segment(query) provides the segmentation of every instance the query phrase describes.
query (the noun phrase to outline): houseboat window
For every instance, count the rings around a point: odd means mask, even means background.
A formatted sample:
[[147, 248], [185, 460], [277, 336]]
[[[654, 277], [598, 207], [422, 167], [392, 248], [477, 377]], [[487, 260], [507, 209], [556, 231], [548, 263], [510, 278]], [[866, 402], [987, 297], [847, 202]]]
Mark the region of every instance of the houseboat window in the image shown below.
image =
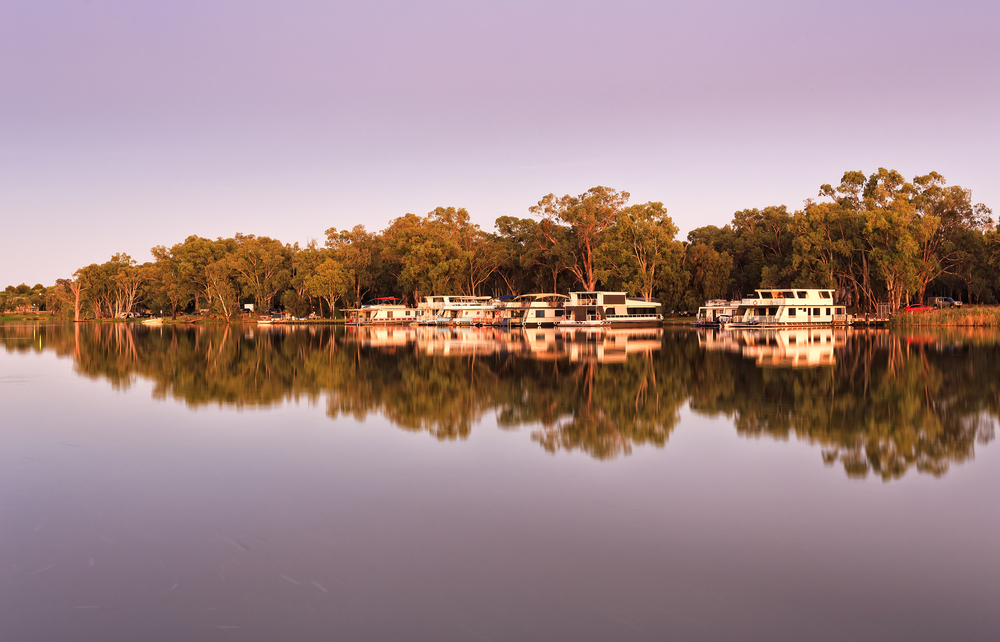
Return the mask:
[[813, 316], [819, 316], [820, 314], [820, 309], [818, 308], [814, 308], [813, 311]]
[[564, 315], [564, 310], [560, 309], [558, 309], [554, 311], [554, 316], [557, 317], [563, 317]]
[[760, 294], [761, 294], [761, 298], [773, 298], [772, 292], [766, 291], [761, 291]]
[[820, 297], [825, 299], [829, 299], [832, 297], [831, 296], [830, 292], [826, 291], [821, 291], [820, 293]]
[[387, 311], [387, 318], [391, 319], [392, 317], [393, 319], [393, 313], [390, 309], [390, 311]]
[[791, 317], [795, 317], [797, 312], [796, 308], [788, 308], [788, 316]]
[[830, 308], [826, 308], [825, 311], [826, 316], [830, 316], [831, 314], [832, 309]]
[[798, 298], [802, 299], [807, 298], [807, 292], [803, 291], [797, 291], [796, 294]]
[[844, 309], [842, 308], [836, 308], [836, 312], [834, 312], [838, 315], [843, 315], [844, 313]]
[[767, 314], [770, 316], [775, 316], [777, 313], [778, 308], [776, 307], [772, 307], [767, 309]]
[[545, 311], [543, 310], [536, 310], [535, 316], [541, 318], [543, 318], [545, 315]]

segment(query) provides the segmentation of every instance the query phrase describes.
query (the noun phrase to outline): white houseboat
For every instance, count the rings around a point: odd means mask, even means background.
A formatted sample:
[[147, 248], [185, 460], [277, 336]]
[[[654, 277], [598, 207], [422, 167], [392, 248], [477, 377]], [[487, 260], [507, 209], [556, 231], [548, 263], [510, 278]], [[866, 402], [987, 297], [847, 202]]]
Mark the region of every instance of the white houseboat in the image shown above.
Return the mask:
[[548, 293], [520, 295], [509, 301], [503, 303], [499, 309], [501, 314], [498, 324], [513, 327], [554, 327], [556, 323], [564, 318], [564, 306], [569, 299], [567, 295]]
[[625, 292], [597, 292], [571, 292], [569, 300], [565, 306], [565, 318], [556, 324], [561, 327], [582, 327], [606, 325], [613, 327], [649, 327], [662, 325], [663, 321], [659, 303], [629, 298]]
[[717, 327], [730, 321], [736, 314], [741, 301], [731, 301], [723, 299], [707, 301], [705, 305], [699, 308], [695, 318], [694, 325], [701, 327]]
[[726, 327], [754, 327], [836, 325], [845, 325], [850, 322], [843, 305], [834, 303], [834, 289], [804, 289], [800, 288], [780, 289], [770, 289], [764, 288], [756, 290], [756, 297], [741, 300], [731, 320], [722, 324]]
[[436, 325], [439, 317], [448, 297], [436, 295], [424, 296], [418, 304], [417, 311], [417, 316], [415, 322], [420, 325]]
[[358, 325], [395, 324], [406, 324], [413, 323], [417, 318], [417, 309], [409, 308], [402, 304], [398, 298], [392, 297], [381, 297], [371, 301], [360, 308], [346, 311], [348, 316], [347, 324]]
[[488, 296], [444, 296], [445, 301], [438, 314], [436, 323], [440, 325], [491, 325], [498, 319], [497, 302]]

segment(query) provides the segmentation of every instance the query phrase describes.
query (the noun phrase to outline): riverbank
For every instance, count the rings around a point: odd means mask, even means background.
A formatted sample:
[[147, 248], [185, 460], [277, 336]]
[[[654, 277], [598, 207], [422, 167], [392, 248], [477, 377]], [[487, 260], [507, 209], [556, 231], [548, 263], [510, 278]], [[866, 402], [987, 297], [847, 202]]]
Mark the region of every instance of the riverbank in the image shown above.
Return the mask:
[[0, 314], [0, 324], [21, 323], [29, 322], [31, 323], [44, 322], [46, 323], [61, 320], [48, 313], [42, 312], [20, 312], [16, 313], [10, 313]]
[[958, 308], [947, 308], [923, 312], [911, 313], [902, 312], [892, 317], [890, 324], [894, 326], [951, 326], [974, 327], [1000, 327], [1000, 307], [994, 306], [976, 305], [978, 306], [965, 306]]

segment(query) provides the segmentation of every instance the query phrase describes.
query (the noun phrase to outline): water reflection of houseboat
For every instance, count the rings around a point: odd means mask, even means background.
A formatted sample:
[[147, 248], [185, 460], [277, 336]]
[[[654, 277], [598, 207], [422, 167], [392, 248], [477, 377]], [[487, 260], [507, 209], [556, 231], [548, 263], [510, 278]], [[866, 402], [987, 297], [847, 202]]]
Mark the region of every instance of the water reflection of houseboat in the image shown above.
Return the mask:
[[834, 289], [756, 289], [757, 297], [741, 300], [730, 321], [722, 323], [727, 327], [808, 326], [835, 325], [847, 325], [849, 320], [843, 305], [834, 303]]
[[649, 353], [660, 349], [663, 330], [659, 328], [610, 330], [602, 332], [589, 332], [579, 329], [570, 330], [542, 328], [507, 330], [498, 328], [448, 327], [427, 328], [423, 327], [361, 326], [353, 329], [352, 334], [357, 342], [366, 348], [396, 350], [402, 348], [414, 349], [429, 355], [456, 356], [506, 354], [541, 360], [569, 359], [574, 361], [623, 362], [632, 354]]
[[733, 352], [753, 360], [760, 366], [801, 368], [835, 365], [835, 349], [846, 347], [848, 329], [828, 326], [808, 328], [804, 327], [782, 329], [736, 329], [724, 331], [700, 331], [698, 337], [699, 343], [705, 350], [719, 350]]
[[569, 300], [565, 306], [565, 318], [557, 324], [561, 327], [607, 325], [624, 328], [631, 327], [649, 327], [662, 326], [663, 320], [659, 303], [629, 298], [625, 292], [613, 292], [595, 291], [593, 292], [571, 292]]
[[663, 333], [662, 328], [628, 329], [607, 329], [597, 333], [583, 328], [562, 329], [563, 350], [572, 361], [593, 359], [601, 363], [624, 363], [631, 355], [652, 353], [661, 349]]

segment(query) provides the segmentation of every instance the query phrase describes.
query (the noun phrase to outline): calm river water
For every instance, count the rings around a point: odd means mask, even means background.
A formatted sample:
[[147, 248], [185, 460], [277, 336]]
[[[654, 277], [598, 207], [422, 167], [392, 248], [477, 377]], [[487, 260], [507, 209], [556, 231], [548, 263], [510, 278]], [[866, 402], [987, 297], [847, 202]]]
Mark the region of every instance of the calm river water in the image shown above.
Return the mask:
[[402, 329], [144, 327], [117, 325], [0, 326], [0, 638], [10, 640], [988, 640], [1000, 632], [1000, 499], [1000, 447], [993, 442], [1000, 405], [1000, 334], [950, 332], [910, 334], [821, 330], [738, 334], [669, 330], [586, 332]]

